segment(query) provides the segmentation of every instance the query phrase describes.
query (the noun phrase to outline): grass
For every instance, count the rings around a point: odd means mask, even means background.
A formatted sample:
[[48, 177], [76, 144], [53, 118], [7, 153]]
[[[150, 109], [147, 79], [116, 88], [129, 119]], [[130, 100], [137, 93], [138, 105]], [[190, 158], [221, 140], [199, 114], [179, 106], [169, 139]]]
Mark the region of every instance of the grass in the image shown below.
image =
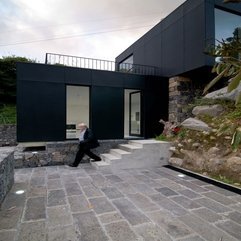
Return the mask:
[[0, 125], [9, 124], [16, 124], [16, 105], [6, 104], [5, 104], [1, 107], [0, 108]]
[[161, 134], [155, 137], [155, 139], [159, 141], [168, 141], [168, 138], [163, 134]]

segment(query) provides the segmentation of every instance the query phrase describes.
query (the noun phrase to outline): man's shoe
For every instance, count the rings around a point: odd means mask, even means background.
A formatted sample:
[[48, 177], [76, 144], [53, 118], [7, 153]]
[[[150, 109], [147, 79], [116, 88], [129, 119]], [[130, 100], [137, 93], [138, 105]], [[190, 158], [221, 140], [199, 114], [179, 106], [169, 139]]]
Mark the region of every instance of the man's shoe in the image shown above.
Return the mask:
[[68, 165], [71, 167], [77, 167], [77, 165], [71, 164]]
[[91, 162], [96, 162], [101, 161], [101, 158], [97, 158], [99, 159], [91, 159]]

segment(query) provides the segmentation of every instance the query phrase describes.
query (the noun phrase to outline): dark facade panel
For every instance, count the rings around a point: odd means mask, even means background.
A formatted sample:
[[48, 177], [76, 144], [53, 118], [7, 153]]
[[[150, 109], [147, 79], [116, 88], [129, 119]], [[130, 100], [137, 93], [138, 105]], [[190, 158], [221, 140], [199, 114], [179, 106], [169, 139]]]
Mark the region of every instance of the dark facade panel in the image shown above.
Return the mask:
[[68, 84], [72, 84], [87, 85], [91, 85], [92, 83], [92, 71], [89, 69], [81, 69], [81, 71], [80, 72], [79, 68], [65, 67], [65, 83]]
[[64, 83], [57, 83], [33, 81], [19, 80], [17, 87], [17, 136], [18, 141], [44, 141], [65, 140], [65, 124], [66, 120], [65, 111], [65, 87]]
[[47, 82], [60, 82], [64, 83], [65, 79], [65, 68], [58, 69], [60, 68], [58, 66], [41, 64], [25, 63], [26, 64], [18, 63], [18, 78], [21, 79], [29, 80], [34, 81], [41, 81], [43, 80]]
[[123, 88], [130, 89], [139, 89], [141, 90], [145, 88], [145, 76], [138, 75], [132, 74], [123, 74]]
[[124, 128], [123, 124], [124, 122], [124, 93], [122, 88], [109, 87], [93, 86], [91, 89], [91, 125], [97, 137], [101, 139], [123, 139]]
[[123, 85], [123, 81], [122, 74], [117, 72], [105, 71], [92, 70], [92, 84], [95, 86], [107, 86], [118, 87], [122, 87]]
[[184, 67], [184, 51], [183, 47], [184, 43], [183, 26], [183, 18], [177, 22], [173, 25], [166, 29], [162, 32], [162, 52], [160, 53], [162, 57], [162, 74], [165, 76], [172, 76], [178, 74]]
[[183, 18], [183, 5], [180, 6], [176, 9], [164, 19], [162, 21], [162, 31], [168, 28], [169, 28], [174, 25], [178, 22]]
[[184, 59], [183, 57], [184, 63], [184, 69], [183, 67], [184, 72], [201, 67], [206, 65], [205, 60], [205, 56], [204, 52], [206, 47], [205, 44], [205, 37], [206, 39], [205, 33], [206, 29], [205, 14], [205, 5], [201, 4], [191, 11], [184, 15], [184, 22], [183, 26], [184, 26], [183, 30], [184, 36], [183, 51]]

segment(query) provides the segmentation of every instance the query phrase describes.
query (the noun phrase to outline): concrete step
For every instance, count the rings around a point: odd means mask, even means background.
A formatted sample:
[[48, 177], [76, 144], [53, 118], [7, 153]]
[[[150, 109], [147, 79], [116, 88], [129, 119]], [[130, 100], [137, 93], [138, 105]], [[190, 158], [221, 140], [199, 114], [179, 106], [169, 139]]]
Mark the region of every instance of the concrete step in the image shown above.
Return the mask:
[[103, 154], [100, 155], [100, 156], [104, 162], [111, 163], [112, 160], [120, 160], [121, 158], [111, 154], [107, 153]]
[[142, 140], [136, 141], [138, 140], [130, 140], [128, 143], [128, 144], [136, 146], [142, 148], [143, 146], [143, 145], [140, 141]]
[[110, 149], [110, 154], [111, 154], [120, 158], [122, 158], [126, 155], [130, 155], [132, 153], [121, 149]]
[[128, 152], [132, 152], [131, 153], [137, 150], [141, 150], [142, 148], [143, 147], [129, 144], [120, 144], [119, 147], [121, 149]]
[[102, 170], [110, 170], [110, 163], [108, 163], [102, 160], [103, 161], [94, 162], [90, 162], [93, 167], [95, 167], [95, 169]]

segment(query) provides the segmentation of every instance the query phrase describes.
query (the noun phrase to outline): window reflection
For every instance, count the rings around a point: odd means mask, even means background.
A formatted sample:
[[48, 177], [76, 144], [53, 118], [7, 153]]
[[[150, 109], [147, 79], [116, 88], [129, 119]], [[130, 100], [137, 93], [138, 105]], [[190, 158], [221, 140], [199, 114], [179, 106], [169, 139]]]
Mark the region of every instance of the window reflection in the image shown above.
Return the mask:
[[79, 86], [66, 86], [66, 139], [71, 139], [78, 138], [79, 134], [79, 130], [77, 129], [76, 128], [78, 123], [83, 122], [89, 125], [89, 87]]
[[[235, 29], [240, 28], [241, 26], [241, 16], [224, 11], [219, 9], [215, 9], [215, 39], [221, 41], [222, 39], [225, 40], [228, 38], [233, 37]], [[240, 30], [236, 30], [239, 35], [241, 34], [241, 32]], [[241, 39], [241, 36], [239, 36], [240, 37]]]
[[123, 61], [119, 64], [119, 71], [126, 72], [132, 72], [133, 70], [133, 55], [130, 56]]

